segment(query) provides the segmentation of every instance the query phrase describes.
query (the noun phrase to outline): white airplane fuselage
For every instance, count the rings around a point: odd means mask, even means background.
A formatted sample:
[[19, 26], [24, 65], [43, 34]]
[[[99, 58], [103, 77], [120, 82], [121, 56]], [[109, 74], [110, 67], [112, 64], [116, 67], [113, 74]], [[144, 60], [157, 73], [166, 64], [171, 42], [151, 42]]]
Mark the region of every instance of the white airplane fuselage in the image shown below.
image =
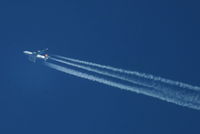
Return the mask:
[[37, 58], [38, 59], [41, 59], [46, 61], [47, 60], [49, 56], [46, 54], [44, 55], [36, 53], [38, 52], [25, 51], [23, 52], [24, 54], [29, 56], [29, 60], [35, 62]]

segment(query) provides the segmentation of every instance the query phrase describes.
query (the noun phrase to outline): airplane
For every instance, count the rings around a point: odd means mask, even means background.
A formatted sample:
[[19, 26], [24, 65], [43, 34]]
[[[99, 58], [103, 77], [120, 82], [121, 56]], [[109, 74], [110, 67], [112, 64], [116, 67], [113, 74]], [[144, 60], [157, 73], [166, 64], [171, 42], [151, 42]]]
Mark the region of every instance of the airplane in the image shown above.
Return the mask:
[[27, 51], [22, 52], [24, 53], [24, 54], [29, 56], [29, 60], [33, 62], [36, 62], [36, 59], [41, 59], [45, 61], [49, 58], [48, 54], [43, 54], [49, 49], [47, 48], [43, 50], [39, 50], [35, 52]]

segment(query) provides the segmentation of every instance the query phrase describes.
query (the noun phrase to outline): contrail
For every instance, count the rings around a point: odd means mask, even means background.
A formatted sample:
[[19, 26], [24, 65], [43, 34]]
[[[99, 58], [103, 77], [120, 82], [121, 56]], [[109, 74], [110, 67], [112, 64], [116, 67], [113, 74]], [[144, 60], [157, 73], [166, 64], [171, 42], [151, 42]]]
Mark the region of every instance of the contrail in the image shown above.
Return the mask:
[[56, 57], [70, 61], [77, 63], [83, 64], [99, 68], [104, 69], [106, 69], [114, 72], [118, 72], [122, 74], [123, 76], [124, 74], [131, 75], [132, 77], [134, 76], [138, 76], [138, 78], [146, 78], [144, 79], [152, 81], [158, 82], [156, 81], [164, 83], [169, 84], [172, 86], [179, 86], [181, 88], [185, 88], [189, 89], [196, 90], [200, 91], [200, 87], [196, 86], [194, 86], [180, 82], [167, 79], [161, 77], [157, 77], [150, 74], [147, 74], [134, 71], [130, 71], [126, 70], [113, 67], [104, 65], [102, 65], [94, 63], [81, 60], [65, 57], [57, 55], [53, 55]]
[[[92, 75], [86, 73], [82, 73], [82, 72], [67, 68], [62, 66], [47, 62], [44, 63], [44, 64], [49, 67], [65, 73], [76, 76], [82, 78], [87, 79], [93, 81], [94, 81], [107, 85], [114, 87], [117, 87], [118, 88], [127, 90], [132, 91], [134, 90], [135, 92], [140, 93], [140, 89], [141, 87], [136, 86], [136, 88], [126, 85], [120, 83], [114, 82], [113, 81], [102, 78]], [[148, 94], [148, 92], [144, 93], [147, 94]], [[151, 92], [150, 90], [149, 92]]]
[[129, 85], [117, 82], [96, 76], [71, 69], [61, 66], [51, 63], [47, 62], [44, 64], [47, 65], [49, 67], [68, 74], [76, 76], [82, 78], [94, 81], [110, 86], [125, 90], [132, 91], [138, 93], [139, 93], [164, 100], [168, 102], [170, 102], [183, 106], [189, 107], [191, 108], [200, 110], [200, 92], [196, 90], [190, 90], [182, 88], [171, 88], [170, 86], [166, 88], [167, 90], [163, 90], [163, 87], [160, 87], [160, 89], [149, 88], [149, 87], [138, 85], [137, 84], [129, 86]]
[[[182, 90], [182, 87], [176, 85], [175, 87], [173, 84], [164, 83], [160, 81], [156, 81], [153, 79], [149, 79], [142, 77], [133, 75], [131, 78], [127, 76], [122, 74], [123, 73], [114, 73], [108, 70], [104, 69], [99, 70], [99, 68], [95, 67], [94, 69], [92, 66], [88, 66], [85, 64], [79, 64], [71, 63], [70, 61], [66, 61], [59, 59], [50, 57], [52, 58], [49, 59], [51, 59], [58, 62], [62, 63], [79, 68], [89, 71], [97, 73], [103, 75], [122, 80], [128, 82], [142, 86], [154, 89], [155, 90], [157, 90], [163, 93], [164, 94], [169, 94], [169, 90], [173, 89], [176, 90]], [[197, 89], [192, 89], [188, 88], [187, 90], [195, 90]], [[181, 97], [182, 96], [177, 96], [177, 98]], [[191, 85], [190, 87], [192, 87]]]
[[87, 66], [76, 64], [66, 61], [65, 61], [55, 58], [50, 57], [50, 59], [51, 59], [58, 62], [66, 64], [72, 66], [76, 67], [89, 71], [97, 73], [103, 75], [115, 78], [129, 82], [134, 84], [138, 84], [144, 86], [150, 87], [152, 88], [154, 87], [149, 84], [145, 84], [144, 82], [140, 82], [139, 80], [131, 78], [131, 79], [127, 77], [125, 77], [119, 74], [114, 74], [105, 70], [100, 70], [97, 68], [93, 68], [89, 66]]
[[[147, 87], [156, 89], [160, 90], [160, 89], [162, 85], [162, 89], [165, 89], [166, 87], [163, 83], [155, 82], [152, 80], [151, 80], [141, 77], [136, 76], [135, 78], [134, 74], [131, 78], [127, 76], [120, 73], [118, 73], [114, 72], [114, 73], [109, 70], [104, 69], [99, 70], [99, 68], [95, 67], [94, 69], [92, 66], [88, 66], [85, 64], [74, 64], [77, 62], [73, 63], [69, 62], [71, 61], [66, 61], [59, 59], [50, 57], [50, 59], [51, 59], [58, 62], [66, 64], [72, 66], [83, 69], [89, 71], [97, 73], [103, 75], [118, 79], [129, 82], [135, 84]], [[164, 92], [165, 92], [165, 90], [161, 91]]]

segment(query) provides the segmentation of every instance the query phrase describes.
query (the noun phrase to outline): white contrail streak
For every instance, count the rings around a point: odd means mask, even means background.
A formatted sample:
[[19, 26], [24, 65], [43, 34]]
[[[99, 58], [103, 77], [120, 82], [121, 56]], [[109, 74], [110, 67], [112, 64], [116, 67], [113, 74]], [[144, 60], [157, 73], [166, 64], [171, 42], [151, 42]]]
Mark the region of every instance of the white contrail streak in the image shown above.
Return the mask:
[[[86, 73], [82, 73], [82, 72], [67, 68], [62, 66], [47, 62], [44, 63], [44, 64], [49, 67], [55, 69], [59, 71], [64, 72], [71, 75], [78, 76], [78, 77], [94, 81], [104, 84], [114, 87], [120, 88], [121, 89], [125, 89], [131, 91], [133, 90], [133, 87], [132, 87], [125, 85], [119, 83], [104, 79], [105, 78], [102, 78], [92, 75]], [[140, 92], [139, 88], [135, 88], [134, 91], [138, 93]]]
[[131, 83], [140, 85], [149, 87], [154, 88], [154, 87], [149, 84], [145, 84], [144, 82], [141, 82], [137, 80], [132, 78], [132, 79], [125, 77], [121, 76], [123, 75], [117, 74], [112, 74], [112, 73], [105, 70], [106, 71], [102, 70], [98, 70], [97, 68], [94, 68], [87, 66], [75, 64], [67, 61], [65, 61], [55, 58], [50, 57], [50, 59], [51, 59], [58, 62], [66, 64], [72, 66], [87, 70], [88, 71], [94, 72], [99, 74], [104, 75], [115, 78], [126, 81]]
[[126, 70], [113, 67], [104, 65], [102, 65], [94, 63], [81, 60], [70, 58], [65, 57], [57, 55], [55, 55], [56, 57], [70, 61], [77, 63], [83, 64], [91, 66], [100, 68], [105, 69], [112, 71], [121, 73], [122, 75], [127, 74], [133, 76], [137, 76], [141, 78], [145, 78], [147, 80], [151, 80], [158, 81], [163, 83], [170, 84], [172, 86], [179, 86], [181, 88], [185, 88], [189, 89], [196, 90], [200, 91], [200, 87], [196, 86], [194, 86], [180, 82], [167, 79], [159, 77], [154, 76], [149, 74], [142, 73], [134, 71], [130, 71]]
[[[121, 73], [114, 73], [111, 71], [104, 69], [99, 70], [97, 67], [93, 68], [84, 64], [79, 64], [71, 63], [71, 61], [66, 61], [66, 58], [65, 61], [60, 59], [50, 57], [52, 58], [49, 58], [55, 61], [79, 68], [89, 71], [97, 73], [102, 75], [109, 76], [113, 78], [114, 78], [128, 82], [130, 82], [130, 83], [146, 87], [156, 91], [157, 89], [157, 92], [162, 92], [162, 94], [168, 94], [168, 95], [173, 92], [168, 92], [171, 90], [183, 90], [178, 86], [174, 86], [170, 84], [162, 83], [164, 82], [156, 81], [151, 79], [147, 79], [142, 77], [142, 78], [138, 76], [133, 75], [131, 78], [126, 76], [125, 74], [125, 76]], [[183, 96], [177, 96], [177, 98], [181, 98]], [[188, 90], [190, 90], [189, 88]]]
[[160, 90], [158, 90], [153, 88], [149, 88], [144, 86], [133, 85], [131, 86], [117, 82], [111, 81], [113, 80], [108, 80], [103, 78], [97, 77], [93, 75], [85, 73], [71, 69], [47, 62], [44, 64], [47, 65], [49, 67], [65, 73], [76, 76], [82, 78], [98, 82], [103, 84], [122, 89], [135, 92], [158, 98], [162, 100], [163, 100], [177, 104], [182, 106], [186, 106], [192, 108], [200, 110], [200, 92], [195, 90], [188, 90], [182, 89], [181, 91], [178, 87], [177, 89], [171, 88], [169, 87], [167, 91], [162, 90], [162, 86]]

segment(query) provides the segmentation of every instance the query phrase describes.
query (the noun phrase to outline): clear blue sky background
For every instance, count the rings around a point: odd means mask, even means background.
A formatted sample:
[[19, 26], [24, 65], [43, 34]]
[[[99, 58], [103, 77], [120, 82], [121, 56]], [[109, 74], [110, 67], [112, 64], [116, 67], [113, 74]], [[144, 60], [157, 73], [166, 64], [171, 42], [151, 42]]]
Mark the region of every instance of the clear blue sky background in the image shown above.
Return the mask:
[[64, 134], [68, 133], [73, 134], [131, 134], [135, 133], [144, 134], [196, 134], [200, 133], [199, 125], [200, 119], [200, 111], [182, 107], [145, 96], [117, 89], [61, 73], [41, 65], [29, 62], [22, 52], [24, 50], [36, 50], [45, 48], [49, 48], [51, 54], [57, 54], [89, 61], [152, 74], [163, 77], [184, 82], [195, 85], [199, 85], [200, 65], [199, 61], [200, 39], [200, 21], [199, 17], [200, 11], [198, 0], [102, 0], [96, 1], [92, 0], [44, 1], [16, 1], [0, 2], [0, 30], [1, 64], [0, 91], [0, 134], [11, 134], [15, 133], [24, 134], [42, 134], [46, 133], [51, 134]]

